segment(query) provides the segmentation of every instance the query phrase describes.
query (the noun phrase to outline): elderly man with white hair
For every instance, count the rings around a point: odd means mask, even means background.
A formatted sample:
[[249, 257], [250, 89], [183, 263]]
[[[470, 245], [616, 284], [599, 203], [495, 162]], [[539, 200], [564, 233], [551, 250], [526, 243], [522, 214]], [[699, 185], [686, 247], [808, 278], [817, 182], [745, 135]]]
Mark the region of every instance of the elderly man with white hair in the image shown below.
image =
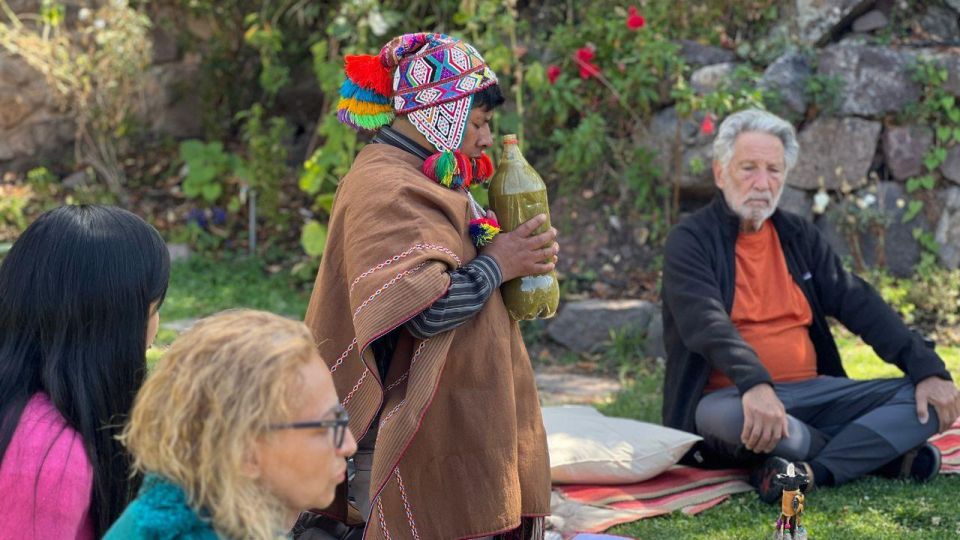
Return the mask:
[[[949, 426], [960, 414], [960, 395], [939, 355], [917, 334], [909, 329], [869, 284], [847, 271], [813, 223], [776, 208], [788, 174], [798, 160], [799, 148], [793, 127], [781, 118], [761, 110], [746, 110], [728, 117], [720, 126], [714, 145], [713, 175], [721, 192], [712, 203], [677, 224], [667, 240], [663, 275], [664, 337], [668, 356], [664, 389], [663, 424], [702, 435], [705, 440], [689, 453], [686, 461], [703, 465], [742, 465], [754, 467], [751, 479], [763, 500], [773, 502], [780, 494], [771, 479], [793, 461], [818, 486], [838, 485], [873, 472], [925, 481], [939, 471], [940, 454], [926, 439]], [[905, 373], [903, 379], [855, 380], [847, 378], [826, 317], [836, 319]]]

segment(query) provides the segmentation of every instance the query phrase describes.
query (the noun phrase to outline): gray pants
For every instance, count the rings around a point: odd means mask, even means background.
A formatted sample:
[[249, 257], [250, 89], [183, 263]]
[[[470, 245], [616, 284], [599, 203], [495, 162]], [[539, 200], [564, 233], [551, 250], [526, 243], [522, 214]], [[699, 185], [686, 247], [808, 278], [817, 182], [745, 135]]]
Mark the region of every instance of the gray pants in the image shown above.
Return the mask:
[[[781, 440], [770, 454], [794, 461], [805, 461], [819, 463], [831, 472], [837, 485], [872, 472], [925, 441], [938, 431], [938, 418], [933, 406], [929, 407], [930, 415], [927, 424], [920, 424], [916, 416], [915, 387], [909, 379], [883, 379], [862, 381], [826, 376], [821, 376], [810, 380], [794, 383], [775, 384], [775, 392], [787, 411], [790, 436]], [[696, 412], [696, 430], [712, 446], [728, 451], [731, 456], [741, 454], [744, 450], [740, 437], [743, 425], [743, 408], [737, 387], [729, 387], [704, 395], [698, 404]]]

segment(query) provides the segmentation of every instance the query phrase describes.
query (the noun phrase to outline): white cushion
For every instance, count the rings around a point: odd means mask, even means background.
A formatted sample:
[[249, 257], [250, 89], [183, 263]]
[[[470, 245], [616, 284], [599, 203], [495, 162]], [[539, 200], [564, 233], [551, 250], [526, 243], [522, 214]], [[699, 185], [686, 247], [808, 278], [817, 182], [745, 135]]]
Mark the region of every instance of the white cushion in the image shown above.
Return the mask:
[[675, 464], [702, 437], [659, 425], [622, 418], [606, 417], [591, 407], [583, 406], [543, 407], [543, 419], [547, 435], [552, 481], [559, 484], [625, 484], [643, 481], [658, 475]]

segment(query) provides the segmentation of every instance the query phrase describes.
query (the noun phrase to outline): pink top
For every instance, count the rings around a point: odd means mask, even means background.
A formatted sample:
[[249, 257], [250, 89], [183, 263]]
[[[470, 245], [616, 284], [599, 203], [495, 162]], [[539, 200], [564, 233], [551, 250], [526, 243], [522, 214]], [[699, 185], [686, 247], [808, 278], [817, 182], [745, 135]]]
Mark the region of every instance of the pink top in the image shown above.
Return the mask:
[[52, 404], [46, 394], [36, 393], [30, 400], [24, 410], [12, 439], [0, 463], [0, 536], [27, 540], [38, 539], [94, 539], [92, 517], [89, 512], [93, 481], [93, 469], [84, 449], [81, 436], [66, 424], [65, 420]]

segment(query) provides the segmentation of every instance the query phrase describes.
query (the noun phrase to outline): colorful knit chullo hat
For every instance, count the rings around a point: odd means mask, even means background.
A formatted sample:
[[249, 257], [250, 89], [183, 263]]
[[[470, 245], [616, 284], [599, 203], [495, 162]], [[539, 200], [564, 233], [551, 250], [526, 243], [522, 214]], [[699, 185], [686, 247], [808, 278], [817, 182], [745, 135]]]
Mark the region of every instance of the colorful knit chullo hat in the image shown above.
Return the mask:
[[438, 150], [425, 161], [422, 172], [444, 186], [454, 188], [468, 188], [472, 182], [482, 182], [492, 175], [493, 165], [486, 153], [474, 161], [459, 152], [472, 106], [474, 94], [498, 82], [496, 76], [475, 48], [459, 39], [437, 33], [413, 33], [396, 37], [383, 47], [378, 55], [355, 55], [345, 57], [346, 80], [341, 84], [338, 117], [340, 121], [358, 130], [374, 131], [392, 122], [396, 114], [405, 115], [418, 131]]

